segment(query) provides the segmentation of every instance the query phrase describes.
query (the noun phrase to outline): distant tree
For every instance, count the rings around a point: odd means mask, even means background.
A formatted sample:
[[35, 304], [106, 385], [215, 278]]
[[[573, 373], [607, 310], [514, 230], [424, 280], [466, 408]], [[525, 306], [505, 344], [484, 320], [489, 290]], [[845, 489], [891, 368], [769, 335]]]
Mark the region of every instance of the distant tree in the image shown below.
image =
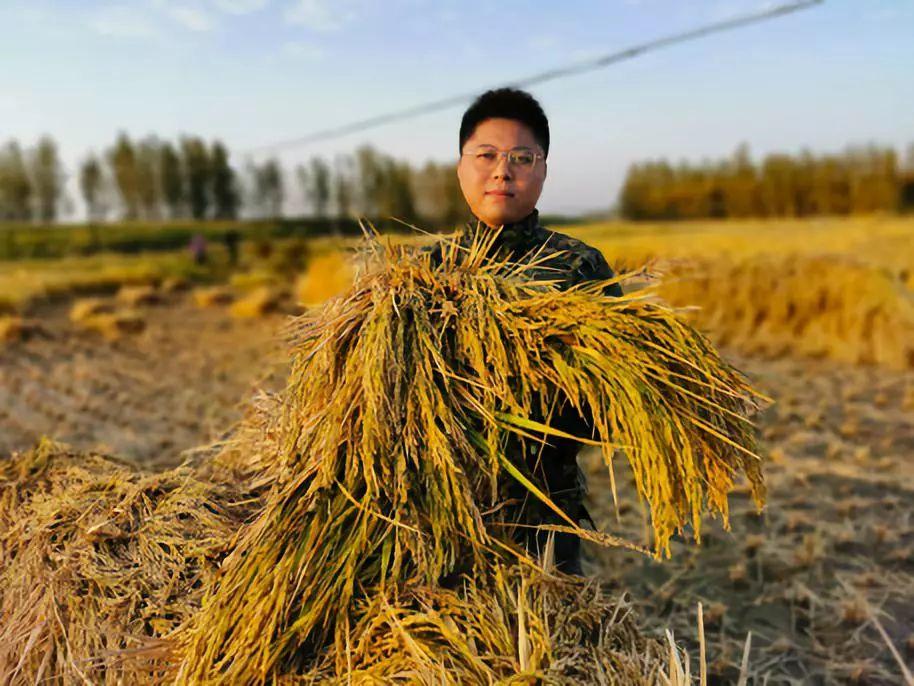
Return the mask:
[[169, 218], [176, 219], [185, 215], [185, 181], [180, 156], [174, 145], [165, 141], [161, 146], [159, 171], [160, 177], [159, 182], [166, 211]]
[[636, 220], [647, 218], [646, 203], [646, 196], [649, 189], [649, 183], [642, 170], [642, 165], [637, 163], [631, 163], [628, 168], [619, 196], [619, 207], [623, 216]]
[[336, 216], [338, 220], [349, 218], [352, 214], [353, 198], [354, 193], [353, 186], [353, 162], [351, 157], [346, 155], [339, 155], [335, 158], [332, 183], [332, 193], [336, 210]]
[[790, 156], [781, 154], [770, 154], [763, 160], [760, 182], [760, 201], [765, 216], [782, 217], [793, 217], [798, 215], [797, 198], [797, 171], [795, 163]]
[[212, 146], [210, 155], [212, 182], [214, 217], [218, 219], [237, 219], [240, 201], [239, 193], [234, 172], [229, 163], [229, 154], [226, 148], [220, 141], [216, 141]]
[[742, 142], [737, 148], [732, 157], [726, 178], [723, 183], [724, 199], [727, 217], [740, 218], [758, 216], [759, 212], [758, 193], [758, 186], [755, 169], [751, 160], [748, 145]]
[[389, 156], [380, 153], [370, 146], [362, 146], [355, 153], [356, 185], [360, 192], [358, 197], [360, 213], [373, 219], [394, 217], [408, 221], [414, 221], [416, 217], [416, 203], [413, 191], [413, 171], [408, 163], [396, 161]]
[[87, 217], [90, 222], [96, 222], [101, 220], [105, 214], [104, 193], [104, 172], [101, 164], [96, 155], [92, 154], [81, 164], [79, 176], [80, 189], [86, 205]]
[[452, 227], [468, 219], [471, 215], [460, 185], [456, 170], [456, 165], [452, 163], [439, 166], [439, 173], [444, 195], [444, 207], [443, 220], [446, 225]]
[[318, 218], [323, 218], [327, 216], [331, 195], [331, 180], [332, 172], [329, 164], [320, 157], [313, 157], [309, 162], [308, 167], [301, 166], [297, 167], [297, 174], [301, 188], [314, 216]]
[[808, 149], [803, 149], [796, 163], [795, 194], [796, 215], [802, 218], [816, 214], [815, 187], [815, 181], [817, 161]]
[[748, 147], [743, 143], [729, 159], [716, 162], [703, 161], [698, 167], [683, 163], [674, 168], [664, 160], [631, 164], [620, 192], [619, 205], [624, 216], [633, 219], [677, 219], [707, 217], [715, 218], [764, 216], [781, 217], [896, 211], [911, 204], [906, 198], [914, 198], [914, 190], [905, 185], [913, 174], [900, 165], [895, 150], [872, 145], [849, 148], [842, 154], [815, 156], [805, 149], [796, 157], [778, 153], [770, 154], [757, 166], [750, 160]]
[[435, 227], [454, 227], [462, 220], [467, 219], [467, 207], [460, 188], [455, 165], [451, 163], [440, 163], [429, 161], [412, 173], [412, 189], [415, 205], [415, 210], [419, 220], [430, 224]]
[[367, 217], [377, 217], [380, 211], [381, 197], [383, 190], [383, 158], [372, 146], [363, 146], [355, 151], [356, 185], [358, 192], [356, 199], [359, 213]]
[[153, 135], [136, 144], [136, 175], [137, 193], [141, 215], [146, 220], [156, 220], [161, 218], [162, 214], [161, 156], [161, 142]]
[[212, 177], [212, 163], [208, 149], [204, 141], [198, 137], [183, 137], [181, 141], [181, 152], [183, 168], [185, 173], [188, 202], [192, 218], [199, 220], [207, 218], [211, 203]]
[[127, 134], [122, 132], [119, 135], [113, 148], [109, 150], [107, 157], [111, 167], [116, 187], [122, 203], [124, 220], [135, 220], [139, 215], [140, 202], [136, 158], [136, 151], [133, 143]]
[[0, 219], [18, 221], [27, 221], [33, 216], [31, 212], [33, 189], [29, 179], [24, 157], [18, 142], [11, 140], [0, 151]]
[[914, 142], [907, 149], [905, 159], [905, 163], [900, 175], [899, 194], [899, 207], [901, 211], [908, 212], [914, 211]]
[[868, 213], [887, 210], [894, 211], [898, 210], [900, 174], [897, 155], [893, 149], [881, 149], [874, 145], [870, 145], [863, 148], [849, 148], [845, 155], [848, 164], [850, 191], [849, 210], [853, 213]]
[[259, 165], [253, 163], [250, 168], [250, 174], [252, 178], [253, 204], [258, 215], [265, 218], [277, 218], [281, 216], [284, 192], [282, 171], [277, 160], [271, 159]]
[[378, 201], [378, 208], [382, 216], [413, 222], [416, 217], [415, 200], [412, 189], [412, 170], [409, 164], [404, 162], [399, 162], [389, 157], [383, 157], [381, 167], [381, 183]]
[[58, 205], [61, 201], [63, 181], [63, 173], [55, 141], [50, 136], [43, 136], [30, 156], [30, 169], [36, 208], [35, 216], [39, 222], [50, 223], [55, 221], [57, 217]]

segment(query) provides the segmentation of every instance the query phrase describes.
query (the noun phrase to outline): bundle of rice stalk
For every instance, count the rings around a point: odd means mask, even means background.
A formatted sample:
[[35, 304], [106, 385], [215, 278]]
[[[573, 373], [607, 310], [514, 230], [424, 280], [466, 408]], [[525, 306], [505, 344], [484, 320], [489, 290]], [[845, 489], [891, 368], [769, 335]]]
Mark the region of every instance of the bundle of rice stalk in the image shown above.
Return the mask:
[[781, 258], [759, 257], [733, 262], [722, 259], [696, 262], [680, 270], [662, 286], [662, 295], [675, 305], [700, 305], [693, 315], [696, 323], [709, 331], [722, 343], [733, 345], [750, 354], [776, 355], [793, 354], [827, 358], [850, 363], [879, 364], [894, 368], [914, 367], [914, 297], [889, 272], [839, 256], [791, 256]]
[[69, 318], [72, 323], [80, 323], [92, 317], [102, 314], [109, 314], [115, 311], [115, 305], [111, 300], [98, 298], [82, 298], [75, 301], [71, 307], [69, 313]]
[[[0, 473], [0, 671], [4, 684], [101, 684], [146, 683], [163, 672], [163, 660], [149, 649], [149, 643], [163, 638], [199, 607], [200, 598], [224, 553], [227, 543], [251, 508], [234, 486], [216, 481], [201, 481], [186, 467], [159, 474], [140, 473], [125, 462], [95, 454], [81, 454], [46, 441], [31, 451], [3, 461]], [[135, 659], [136, 648], [146, 649], [142, 659]]]
[[232, 290], [226, 287], [221, 286], [198, 287], [193, 291], [194, 300], [198, 307], [203, 308], [227, 305], [234, 301], [235, 296]]
[[248, 318], [257, 318], [276, 311], [280, 308], [284, 293], [280, 289], [265, 286], [256, 289], [234, 302], [229, 308], [229, 312], [232, 317], [243, 319]]
[[159, 289], [161, 293], [166, 294], [181, 293], [190, 289], [190, 283], [187, 279], [180, 277], [168, 277], [162, 281]]
[[496, 564], [485, 578], [468, 579], [459, 590], [437, 587], [391, 587], [357, 601], [358, 623], [346, 628], [346, 653], [327, 654], [304, 674], [281, 676], [279, 683], [297, 684], [402, 683], [435, 685], [453, 683], [489, 684], [494, 683], [594, 684], [605, 683], [645, 686], [659, 684], [670, 653], [658, 641], [644, 637], [637, 629], [631, 605], [622, 598], [610, 601], [597, 584], [570, 577], [551, 576], [540, 569], [517, 566], [503, 567]]
[[341, 250], [333, 250], [317, 257], [309, 262], [307, 270], [298, 277], [295, 287], [295, 292], [298, 302], [304, 306], [309, 307], [322, 304], [332, 297], [339, 295], [351, 286], [354, 276], [354, 270], [352, 265]]
[[136, 307], [152, 305], [161, 303], [161, 293], [154, 286], [148, 285], [135, 285], [137, 286], [124, 285], [118, 291], [116, 298], [119, 302], [129, 307]]
[[41, 323], [36, 320], [28, 319], [18, 316], [0, 315], [0, 342], [6, 342], [8, 343], [20, 341], [39, 336], [47, 337], [49, 333]]
[[141, 333], [146, 328], [146, 320], [138, 312], [131, 310], [117, 310], [113, 312], [106, 312], [85, 317], [77, 322], [77, 326], [82, 329], [99, 333], [108, 341], [115, 341], [125, 335]]
[[[705, 338], [643, 292], [621, 298], [604, 295], [604, 282], [562, 291], [554, 283], [532, 279], [533, 267], [486, 258], [495, 235], [486, 235], [468, 251], [451, 244], [437, 266], [428, 254], [388, 246], [346, 295], [331, 301], [316, 315], [300, 317], [292, 329], [293, 367], [283, 400], [282, 421], [274, 440], [253, 444], [273, 450], [269, 457], [253, 456], [275, 484], [259, 516], [241, 530], [219, 578], [179, 640], [179, 682], [263, 683], [293, 671], [305, 674], [330, 660], [340, 676], [351, 672], [352, 627], [372, 626], [366, 600], [397, 587], [401, 600], [413, 589], [458, 584], [461, 576], [488, 584], [503, 564], [535, 565], [518, 542], [523, 505], [509, 500], [516, 479], [542, 507], [555, 510], [568, 526], [547, 525], [606, 544], [622, 543], [611, 535], [584, 531], [554, 504], [541, 481], [514, 458], [558, 437], [599, 444], [609, 469], [617, 449], [622, 447], [632, 467], [638, 492], [650, 507], [656, 553], [669, 552], [669, 537], [689, 524], [697, 538], [704, 510], [727, 517], [727, 495], [740, 471], [746, 474], [759, 507], [764, 494], [759, 459], [753, 452], [754, 430], [746, 415], [756, 409], [760, 398], [737, 371], [728, 366]], [[569, 408], [592, 418], [593, 436], [570, 436], [549, 426], [553, 413]], [[548, 669], [556, 656], [554, 645], [540, 664]]]

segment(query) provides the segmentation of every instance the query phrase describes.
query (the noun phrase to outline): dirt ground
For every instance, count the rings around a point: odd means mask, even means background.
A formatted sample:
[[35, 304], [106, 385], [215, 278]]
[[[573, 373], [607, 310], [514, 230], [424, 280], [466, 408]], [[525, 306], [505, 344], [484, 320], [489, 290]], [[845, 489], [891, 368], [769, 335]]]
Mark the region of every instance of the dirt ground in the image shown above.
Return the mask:
[[232, 319], [223, 308], [196, 308], [189, 295], [175, 295], [169, 303], [144, 309], [145, 331], [110, 343], [93, 332], [80, 332], [67, 320], [68, 305], [48, 306], [32, 314], [50, 334], [14, 344], [0, 344], [0, 455], [31, 447], [43, 434], [81, 449], [93, 449], [135, 459], [144, 466], [172, 466], [180, 461], [180, 452], [218, 439], [241, 414], [244, 400], [258, 387], [275, 388], [284, 376], [285, 361], [278, 331], [285, 317], [277, 314], [258, 319]]
[[[749, 667], [756, 684], [904, 684], [900, 668], [870, 617], [875, 616], [911, 670], [914, 666], [914, 521], [914, 375], [810, 360], [754, 360], [729, 356], [775, 403], [759, 417], [769, 502], [760, 515], [745, 491], [731, 497], [731, 531], [725, 531], [719, 522], [705, 521], [700, 545], [681, 539], [674, 545], [672, 559], [660, 562], [616, 550], [590, 548], [591, 573], [630, 593], [646, 622], [657, 629], [672, 628], [677, 639], [695, 644], [697, 637], [697, 604], [702, 602], [710, 673], [720, 683], [730, 683], [737, 674], [748, 632], [752, 631]], [[590, 508], [596, 524], [604, 530], [623, 533], [630, 539], [644, 543], [647, 523], [630, 480], [620, 495], [619, 522], [610, 499], [607, 472], [598, 454], [584, 457], [591, 489]]]
[[[612, 588], [626, 591], [639, 605], [642, 623], [659, 633], [672, 628], [677, 641], [697, 646], [697, 604], [702, 602], [711, 683], [731, 683], [737, 674], [747, 635], [751, 631], [750, 671], [753, 684], [903, 684], [900, 668], [876, 625], [883, 628], [910, 669], [914, 669], [914, 501], [914, 375], [817, 361], [761, 361], [730, 356], [776, 403], [759, 418], [769, 491], [769, 505], [759, 515], [743, 490], [731, 498], [731, 532], [712, 520], [704, 524], [701, 545], [678, 539], [671, 559], [660, 562], [616, 549], [588, 548], [588, 571]], [[145, 310], [146, 331], [113, 343], [73, 329], [61, 304], [36, 312], [50, 335], [0, 347], [0, 454], [28, 448], [43, 434], [84, 449], [93, 448], [133, 458], [145, 466], [171, 466], [180, 460], [182, 451], [217, 440], [240, 415], [243, 402], [258, 388], [278, 388], [286, 370], [278, 333], [283, 316], [233, 321], [223, 308], [197, 309], [187, 296], [176, 296], [171, 303]], [[649, 526], [630, 485], [623, 477], [618, 520], [613, 509], [606, 471], [597, 454], [582, 457], [590, 485], [590, 510], [599, 528], [643, 542]]]

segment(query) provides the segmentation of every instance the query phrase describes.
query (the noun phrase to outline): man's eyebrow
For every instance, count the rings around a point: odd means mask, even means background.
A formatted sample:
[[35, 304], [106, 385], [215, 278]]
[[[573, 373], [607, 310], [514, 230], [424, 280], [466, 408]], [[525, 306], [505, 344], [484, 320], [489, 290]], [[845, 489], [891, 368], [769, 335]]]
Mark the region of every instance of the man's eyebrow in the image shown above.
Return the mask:
[[[529, 146], [525, 146], [521, 145], [508, 149], [514, 151], [520, 151], [518, 150], [534, 152], [534, 148]], [[486, 143], [481, 143], [476, 146], [476, 148], [488, 148], [499, 149], [494, 144]]]

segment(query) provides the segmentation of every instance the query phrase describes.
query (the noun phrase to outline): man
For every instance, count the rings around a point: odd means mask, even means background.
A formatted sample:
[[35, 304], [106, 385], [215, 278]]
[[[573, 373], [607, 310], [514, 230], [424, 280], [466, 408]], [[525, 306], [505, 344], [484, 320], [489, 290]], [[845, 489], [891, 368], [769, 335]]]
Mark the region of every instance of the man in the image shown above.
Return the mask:
[[[475, 218], [454, 238], [463, 246], [469, 245], [477, 232], [485, 227], [500, 228], [491, 253], [519, 262], [535, 260], [539, 263], [529, 273], [532, 278], [555, 280], [563, 289], [592, 280], [611, 279], [614, 274], [599, 251], [576, 239], [548, 230], [539, 224], [536, 206], [546, 178], [549, 143], [548, 120], [539, 103], [529, 94], [520, 90], [504, 88], [485, 92], [475, 100], [463, 115], [459, 134], [460, 156], [457, 172], [462, 192]], [[537, 480], [546, 487], [552, 500], [576, 521], [589, 521], [583, 504], [584, 484], [576, 459], [580, 443], [549, 437], [550, 445], [520, 457]], [[555, 537], [554, 554], [558, 570], [581, 575], [580, 539], [573, 534], [560, 534]], [[516, 514], [526, 523], [565, 523], [515, 483], [509, 492], [522, 503]], [[587, 418], [581, 417], [568, 406], [549, 419], [551, 426], [575, 435], [590, 435]], [[526, 529], [521, 541], [534, 555], [543, 552], [547, 534]], [[617, 283], [606, 288], [609, 295], [622, 296], [622, 291]], [[441, 243], [432, 247], [433, 260], [440, 260]], [[520, 464], [516, 454], [519, 444], [515, 441], [512, 456]]]

